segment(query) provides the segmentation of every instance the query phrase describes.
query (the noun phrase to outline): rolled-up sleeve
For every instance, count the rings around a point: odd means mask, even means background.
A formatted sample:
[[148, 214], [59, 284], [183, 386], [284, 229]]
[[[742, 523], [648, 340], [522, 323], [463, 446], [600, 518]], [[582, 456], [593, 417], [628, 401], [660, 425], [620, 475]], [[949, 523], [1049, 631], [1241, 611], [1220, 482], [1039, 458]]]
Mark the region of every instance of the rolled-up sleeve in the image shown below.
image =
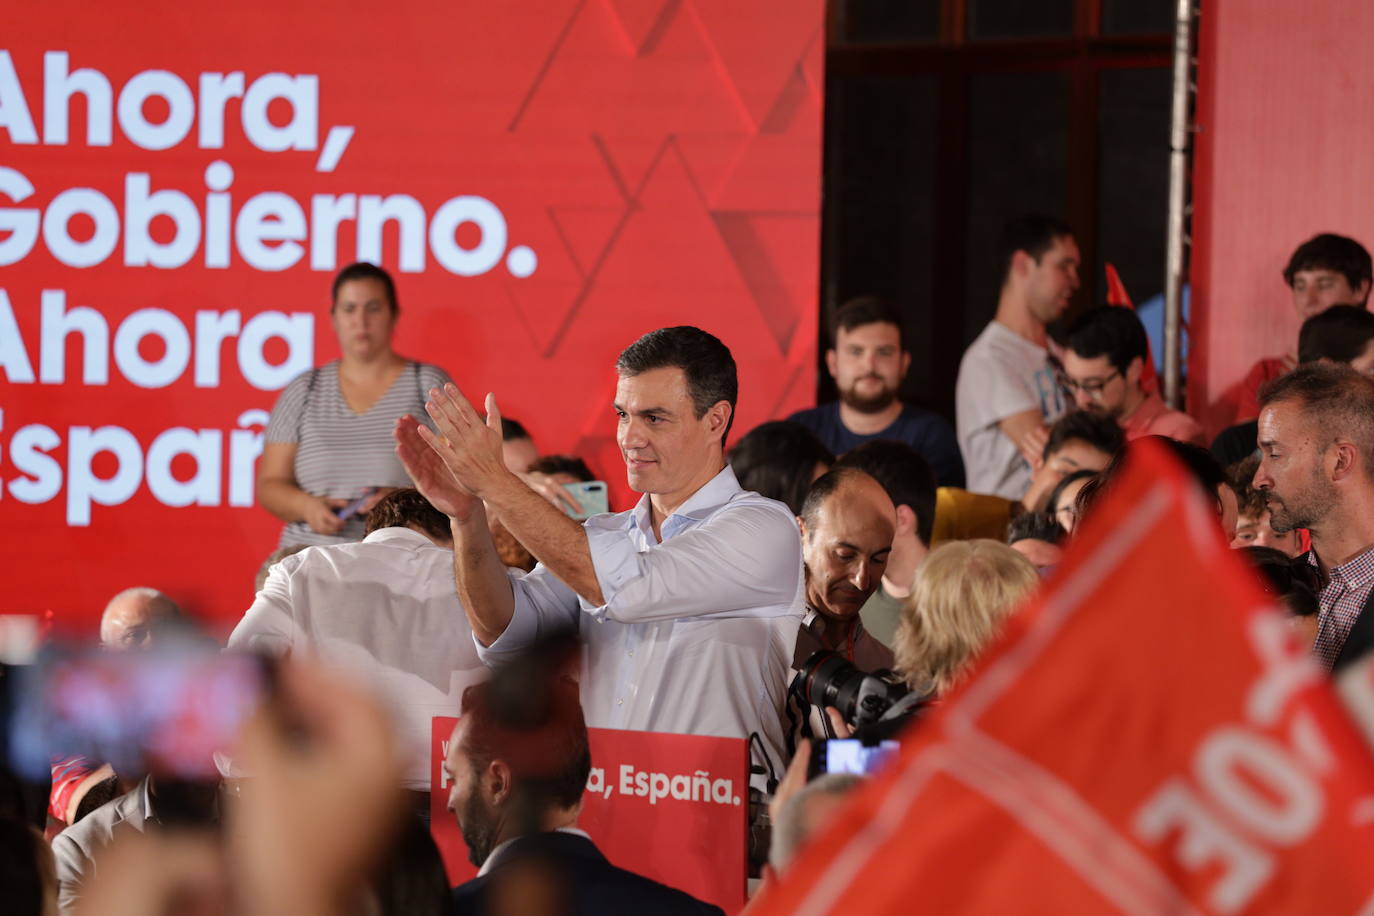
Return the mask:
[[488, 666], [497, 666], [517, 655], [540, 638], [562, 629], [576, 629], [578, 622], [578, 598], [572, 590], [541, 564], [527, 574], [513, 569], [508, 572], [513, 594], [514, 606], [511, 620], [500, 636], [486, 647], [473, 636], [479, 659]]
[[592, 617], [627, 622], [647, 622], [689, 617], [734, 616], [747, 609], [750, 616], [791, 613], [799, 589], [802, 563], [799, 531], [794, 520], [781, 505], [752, 500], [725, 506], [697, 526], [640, 551], [625, 531], [587, 527], [588, 545], [605, 604], [596, 606], [579, 597], [580, 608]]

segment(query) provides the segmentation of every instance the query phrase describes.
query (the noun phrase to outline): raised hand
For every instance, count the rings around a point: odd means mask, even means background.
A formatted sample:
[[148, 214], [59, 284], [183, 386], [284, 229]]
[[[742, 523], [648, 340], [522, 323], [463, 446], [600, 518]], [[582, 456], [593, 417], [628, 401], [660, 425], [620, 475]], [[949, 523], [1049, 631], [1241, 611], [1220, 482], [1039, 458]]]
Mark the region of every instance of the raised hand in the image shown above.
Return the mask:
[[491, 487], [512, 476], [505, 466], [503, 458], [500, 414], [493, 395], [488, 394], [486, 401], [487, 416], [484, 421], [457, 387], [450, 383], [442, 389], [430, 389], [426, 409], [438, 430], [437, 434], [422, 426], [417, 427], [418, 434], [439, 457], [462, 488], [480, 498]]
[[897, 507], [897, 525], [883, 578], [883, 587], [893, 598], [905, 598], [910, 594], [917, 569], [928, 553], [928, 549], [921, 541], [917, 533], [917, 516], [912, 508], [904, 504]]
[[458, 522], [466, 522], [481, 506], [480, 501], [460, 484], [439, 454], [421, 435], [420, 430], [424, 429], [413, 416], [405, 415], [398, 419], [393, 434], [396, 441], [396, 453], [420, 493], [439, 511]]

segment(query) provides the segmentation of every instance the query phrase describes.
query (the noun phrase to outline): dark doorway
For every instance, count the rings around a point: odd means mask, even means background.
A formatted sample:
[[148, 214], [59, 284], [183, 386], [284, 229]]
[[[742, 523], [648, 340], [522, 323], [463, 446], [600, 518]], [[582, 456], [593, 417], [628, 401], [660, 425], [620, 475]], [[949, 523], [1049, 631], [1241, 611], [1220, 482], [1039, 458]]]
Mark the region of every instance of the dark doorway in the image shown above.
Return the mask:
[[[1173, 10], [1171, 0], [831, 0], [828, 13], [822, 266], [821, 351], [828, 345], [825, 315], [836, 305], [856, 295], [881, 295], [896, 302], [905, 316], [914, 359], [902, 396], [953, 419], [954, 387], [961, 353], [993, 315], [1000, 281], [994, 253], [1000, 227], [1009, 218], [1029, 211], [1061, 216], [1073, 224], [1085, 263], [1074, 311], [1101, 301], [1104, 294], [1103, 262], [1114, 264], [1136, 304], [1162, 293], [1165, 255]], [[818, 398], [833, 399], [835, 392], [822, 363]]]

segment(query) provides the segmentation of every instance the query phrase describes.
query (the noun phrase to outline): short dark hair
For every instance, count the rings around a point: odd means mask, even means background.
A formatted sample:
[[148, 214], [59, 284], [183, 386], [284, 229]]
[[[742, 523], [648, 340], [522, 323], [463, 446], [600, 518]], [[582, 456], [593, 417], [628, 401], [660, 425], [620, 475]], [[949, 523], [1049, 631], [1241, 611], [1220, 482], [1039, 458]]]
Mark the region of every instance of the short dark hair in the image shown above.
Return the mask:
[[1013, 545], [1018, 541], [1030, 539], [1038, 540], [1057, 545], [1061, 543], [1066, 533], [1055, 517], [1043, 512], [1025, 512], [1016, 516], [1009, 524], [1006, 544]]
[[808, 490], [798, 515], [809, 527], [814, 528], [816, 516], [825, 501], [848, 482], [862, 476], [870, 476], [858, 468], [835, 466], [813, 482]]
[[[1050, 491], [1045, 502], [1046, 512], [1053, 516], [1057, 508], [1058, 501], [1071, 484], [1083, 480], [1092, 480], [1098, 477], [1100, 472], [1084, 469], [1079, 469], [1064, 476]], [[1056, 524], [1059, 524], [1057, 517], [1055, 517]]]
[[1370, 281], [1373, 274], [1370, 253], [1358, 242], [1351, 238], [1330, 233], [1324, 233], [1313, 237], [1300, 245], [1293, 253], [1283, 272], [1285, 283], [1292, 287], [1296, 272], [1311, 270], [1328, 270], [1343, 274], [1352, 290], [1357, 289], [1362, 283]]
[[1316, 424], [1325, 446], [1343, 437], [1358, 446], [1368, 479], [1374, 479], [1374, 382], [1348, 366], [1317, 362], [1301, 365], [1289, 373], [1265, 384], [1258, 390], [1261, 409], [1277, 402], [1292, 400], [1300, 403], [1307, 418]]
[[1100, 306], [1088, 310], [1073, 321], [1067, 333], [1067, 345], [1079, 358], [1090, 359], [1106, 356], [1112, 367], [1124, 375], [1133, 360], [1139, 358], [1143, 363], [1149, 358], [1148, 339], [1143, 325], [1133, 309], [1119, 306]]
[[452, 536], [448, 517], [436, 509], [415, 488], [400, 488], [387, 494], [376, 503], [367, 515], [365, 531], [368, 535], [380, 529], [393, 527], [404, 528], [414, 525], [429, 534], [441, 540], [448, 541]]
[[390, 274], [382, 268], [367, 262], [355, 262], [343, 268], [335, 277], [331, 289], [331, 311], [338, 298], [339, 291], [345, 283], [358, 280], [369, 279], [377, 281], [383, 285], [391, 312], [394, 316], [400, 310], [393, 279]]
[[1082, 441], [1111, 457], [1121, 450], [1125, 442], [1124, 432], [1114, 419], [1088, 411], [1074, 411], [1063, 416], [1050, 427], [1047, 441], [1042, 452], [1042, 459], [1047, 460], [1068, 442], [1074, 440]]
[[513, 418], [502, 416], [501, 421], [502, 436], [503, 442], [522, 439], [531, 439], [531, 436], [521, 422]]
[[936, 483], [934, 475], [925, 459], [909, 445], [893, 440], [876, 439], [856, 447], [841, 457], [835, 464], [836, 468], [856, 468], [869, 474], [886, 490], [895, 506], [905, 505], [912, 509], [917, 519], [917, 533], [923, 543], [929, 545], [933, 529], [936, 503]]
[[1298, 341], [1298, 359], [1301, 364], [1324, 359], [1339, 363], [1348, 364], [1363, 354], [1370, 340], [1374, 340], [1374, 315], [1361, 306], [1349, 305], [1335, 305], [1305, 320], [1300, 331]]
[[828, 467], [834, 463], [834, 456], [809, 429], [797, 423], [786, 421], [770, 421], [755, 427], [736, 442], [729, 452], [728, 461], [742, 488], [786, 503], [793, 514], [800, 516], [818, 464]]
[[1319, 611], [1318, 592], [1323, 588], [1320, 569], [1307, 562], [1306, 557], [1292, 558], [1281, 551], [1271, 547], [1251, 546], [1236, 551], [1246, 558], [1258, 573], [1261, 586], [1266, 593], [1279, 599], [1293, 615], [1305, 617], [1317, 615]]
[[562, 473], [570, 475], [582, 482], [588, 482], [596, 479], [589, 467], [580, 457], [563, 455], [548, 455], [542, 456], [532, 463], [527, 470], [531, 472], [553, 475]]
[[859, 327], [870, 324], [883, 323], [894, 325], [898, 330], [902, 343], [902, 349], [907, 349], [900, 312], [887, 300], [874, 296], [860, 296], [846, 301], [834, 309], [829, 325], [831, 348], [837, 347], [839, 330], [850, 332]]
[[1180, 441], [1161, 435], [1151, 435], [1135, 439], [1119, 452], [1102, 472], [1084, 486], [1076, 499], [1075, 507], [1080, 521], [1086, 517], [1112, 487], [1131, 454], [1146, 441], [1154, 442], [1168, 449], [1193, 479], [1213, 505], [1220, 507], [1220, 494], [1218, 488], [1223, 485], [1230, 486], [1230, 482], [1223, 468], [1210, 451], [1196, 444]]
[[1237, 496], [1239, 515], [1252, 518], [1257, 518], [1267, 511], [1267, 503], [1263, 492], [1253, 487], [1253, 480], [1261, 460], [1257, 453], [1253, 453], [1230, 467], [1227, 471], [1232, 487]]
[[551, 801], [563, 807], [572, 807], [581, 800], [590, 773], [591, 761], [587, 730], [575, 682], [549, 676], [547, 688], [514, 703], [502, 696], [489, 680], [467, 687], [462, 696], [462, 714], [467, 723], [463, 748], [475, 772], [482, 772], [494, 759], [502, 759], [511, 769], [520, 791], [533, 791], [535, 801]]
[[1028, 214], [1010, 220], [1004, 225], [999, 241], [999, 262], [1002, 272], [1002, 283], [1009, 276], [1014, 255], [1017, 251], [1023, 251], [1038, 263], [1060, 238], [1072, 237], [1073, 232], [1068, 223], [1058, 218], [1035, 214]]
[[645, 334], [620, 353], [615, 367], [620, 375], [630, 377], [658, 368], [678, 368], [683, 371], [698, 420], [718, 402], [725, 401], [730, 405], [730, 414], [720, 441], [723, 448], [733, 423], [738, 396], [738, 380], [736, 364], [730, 351], [718, 338], [698, 328], [690, 326], [678, 326], [655, 330]]

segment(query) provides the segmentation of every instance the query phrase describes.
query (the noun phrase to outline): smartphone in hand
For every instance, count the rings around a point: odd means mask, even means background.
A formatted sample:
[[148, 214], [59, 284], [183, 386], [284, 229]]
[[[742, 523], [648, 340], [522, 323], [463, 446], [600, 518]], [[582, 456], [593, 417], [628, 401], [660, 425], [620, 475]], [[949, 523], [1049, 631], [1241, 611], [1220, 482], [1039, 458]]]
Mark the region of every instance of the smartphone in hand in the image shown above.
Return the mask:
[[576, 513], [569, 511], [571, 517], [578, 520], [584, 520], [594, 515], [607, 513], [609, 509], [607, 487], [606, 483], [602, 481], [589, 481], [564, 484], [564, 489], [580, 504], [580, 510]]

